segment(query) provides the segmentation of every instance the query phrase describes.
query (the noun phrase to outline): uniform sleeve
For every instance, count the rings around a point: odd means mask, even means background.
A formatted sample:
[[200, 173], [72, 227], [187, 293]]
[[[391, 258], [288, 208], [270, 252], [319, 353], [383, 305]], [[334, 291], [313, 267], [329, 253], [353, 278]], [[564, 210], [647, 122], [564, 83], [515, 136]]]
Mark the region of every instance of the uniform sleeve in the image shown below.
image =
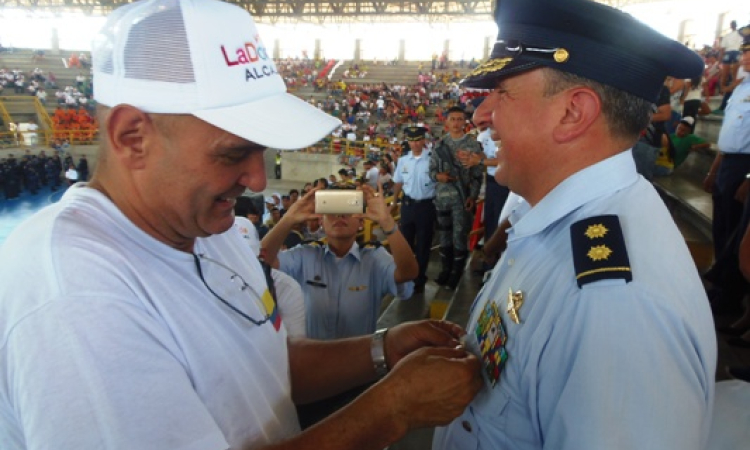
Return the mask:
[[303, 293], [300, 284], [290, 276], [280, 270], [272, 269], [272, 275], [275, 285], [282, 322], [285, 326], [290, 337], [306, 337], [305, 306]]
[[397, 163], [397, 165], [392, 178], [395, 184], [396, 183], [403, 183], [403, 178], [401, 173], [402, 165], [404, 164], [400, 158]]
[[440, 161], [437, 150], [441, 143], [442, 142], [438, 142], [435, 146], [430, 155], [429, 169], [429, 173], [430, 179], [437, 182], [436, 176], [439, 171]]
[[569, 300], [579, 305], [567, 317], [559, 317], [537, 367], [530, 368], [536, 375], [539, 385], [536, 401], [544, 448], [567, 450], [594, 449], [703, 449], [702, 436], [707, 436], [714, 380], [707, 378], [706, 362], [695, 350], [697, 340], [681, 320], [659, 307], [658, 293], [639, 292], [634, 283], [615, 286], [588, 285], [580, 291], [580, 296]]
[[229, 447], [221, 431], [195, 391], [178, 347], [165, 330], [143, 311], [121, 300], [77, 298], [51, 304], [27, 317], [14, 329], [7, 342], [5, 352], [8, 363], [8, 384], [25, 438], [25, 448], [86, 449], [100, 448], [117, 449], [225, 449]]
[[380, 294], [384, 295], [388, 293], [395, 296], [399, 294], [398, 286], [395, 281], [395, 274], [396, 264], [391, 254], [385, 248], [380, 247], [374, 250], [368, 255], [373, 259], [372, 272], [373, 280], [377, 282], [376, 285], [380, 286]]
[[286, 250], [280, 251], [278, 254], [279, 266], [279, 270], [289, 275], [299, 283], [303, 283], [303, 263], [304, 257], [307, 247], [305, 246], [299, 246]]
[[[485, 168], [482, 164], [469, 168], [470, 181], [469, 179], [469, 196], [474, 199], [478, 198], [481, 189]], [[472, 152], [483, 153], [482, 149], [479, 143], [473, 139]]]

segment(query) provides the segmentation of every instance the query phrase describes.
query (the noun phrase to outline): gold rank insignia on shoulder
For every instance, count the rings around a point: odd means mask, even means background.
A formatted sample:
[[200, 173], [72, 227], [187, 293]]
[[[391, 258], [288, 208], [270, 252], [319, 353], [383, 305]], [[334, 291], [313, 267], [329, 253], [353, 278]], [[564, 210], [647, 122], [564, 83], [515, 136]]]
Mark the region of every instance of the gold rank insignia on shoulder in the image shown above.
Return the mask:
[[367, 286], [365, 285], [362, 285], [358, 286], [350, 286], [348, 289], [351, 291], [363, 291], [367, 289]]
[[577, 282], [579, 288], [588, 283], [604, 279], [623, 279], [627, 282], [632, 281], [632, 273], [619, 219], [616, 215], [603, 215], [585, 219], [575, 223], [571, 227], [572, 249]]

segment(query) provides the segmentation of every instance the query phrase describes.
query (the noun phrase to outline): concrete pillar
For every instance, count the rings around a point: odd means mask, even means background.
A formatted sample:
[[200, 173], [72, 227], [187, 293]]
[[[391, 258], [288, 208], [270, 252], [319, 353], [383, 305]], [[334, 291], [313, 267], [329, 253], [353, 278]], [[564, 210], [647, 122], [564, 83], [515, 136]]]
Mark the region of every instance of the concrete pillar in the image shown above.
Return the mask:
[[280, 54], [280, 40], [275, 38], [274, 42], [273, 57], [276, 61], [277, 60], [281, 59]]
[[724, 29], [729, 29], [729, 22], [732, 20], [728, 18], [729, 12], [723, 12], [718, 15], [717, 19], [715, 37], [721, 39]]
[[321, 40], [319, 39], [315, 39], [315, 43], [314, 52], [313, 58], [316, 60], [321, 58]]
[[399, 63], [403, 63], [405, 60], [405, 39], [401, 39], [399, 40], [399, 44], [398, 59]]
[[361, 39], [355, 39], [355, 45], [353, 59], [354, 62], [359, 62], [361, 59]]
[[492, 45], [493, 40], [490, 36], [486, 36], [484, 40], [483, 60], [487, 60], [489, 57], [491, 53], [493, 44]]
[[51, 43], [51, 47], [52, 53], [56, 54], [60, 54], [59, 37], [59, 33], [57, 27], [52, 27]]
[[444, 42], [444, 52], [446, 56], [449, 61], [451, 60], [450, 47], [450, 41], [451, 40], [447, 39]]
[[689, 40], [690, 47], [695, 47], [693, 27], [693, 21], [689, 19], [685, 19], [679, 23], [679, 27], [677, 41], [686, 44]]

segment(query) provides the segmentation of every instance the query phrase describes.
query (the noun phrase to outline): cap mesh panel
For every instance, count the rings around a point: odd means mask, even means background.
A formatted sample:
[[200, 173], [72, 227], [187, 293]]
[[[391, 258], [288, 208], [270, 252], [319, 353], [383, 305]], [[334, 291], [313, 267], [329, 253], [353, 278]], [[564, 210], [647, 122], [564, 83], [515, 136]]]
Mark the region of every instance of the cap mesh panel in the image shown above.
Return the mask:
[[124, 50], [124, 65], [126, 78], [175, 83], [193, 83], [195, 80], [189, 46], [184, 25], [182, 12], [178, 1], [159, 2], [159, 11], [150, 11], [144, 18], [133, 25], [130, 31]]

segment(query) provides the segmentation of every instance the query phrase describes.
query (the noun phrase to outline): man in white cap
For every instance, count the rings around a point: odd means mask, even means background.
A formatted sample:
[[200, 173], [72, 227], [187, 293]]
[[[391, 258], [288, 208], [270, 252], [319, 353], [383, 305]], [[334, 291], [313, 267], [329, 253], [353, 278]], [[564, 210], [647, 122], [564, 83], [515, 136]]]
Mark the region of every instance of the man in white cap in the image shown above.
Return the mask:
[[[289, 340], [258, 261], [233, 226], [235, 201], [247, 188], [260, 193], [265, 185], [264, 148], [291, 149], [304, 147], [327, 135], [339, 122], [287, 93], [250, 14], [234, 5], [212, 0], [149, 0], [129, 4], [114, 11], [93, 44], [95, 95], [102, 138], [99, 161], [92, 180], [69, 189], [61, 200], [33, 217], [8, 238], [0, 253], [0, 439], [4, 450], [32, 448], [81, 449], [234, 449], [279, 448], [380, 449], [401, 438], [411, 428], [445, 423], [459, 413], [479, 388], [477, 359], [456, 347], [462, 330], [453, 324], [427, 321], [399, 326], [367, 336], [332, 342]], [[346, 409], [302, 434], [292, 402], [310, 402], [381, 378]]]

